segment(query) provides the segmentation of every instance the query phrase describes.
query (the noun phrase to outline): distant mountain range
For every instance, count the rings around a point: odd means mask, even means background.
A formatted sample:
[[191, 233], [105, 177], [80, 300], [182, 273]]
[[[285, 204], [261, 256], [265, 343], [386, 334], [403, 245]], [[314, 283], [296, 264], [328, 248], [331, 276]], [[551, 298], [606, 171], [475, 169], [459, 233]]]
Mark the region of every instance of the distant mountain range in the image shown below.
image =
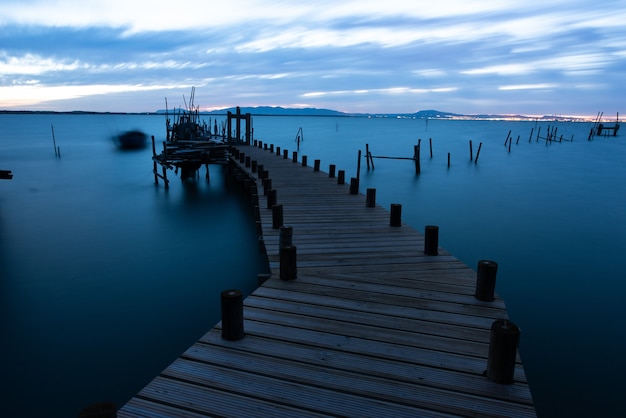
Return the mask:
[[[311, 108], [292, 108], [264, 106], [256, 107], [239, 107], [242, 114], [249, 113], [254, 116], [313, 116], [326, 117], [330, 116], [341, 117], [399, 118], [426, 119], [471, 120], [535, 120], [558, 121], [594, 121], [592, 117], [551, 115], [536, 116], [501, 114], [460, 114], [435, 110], [422, 110], [412, 113], [347, 113], [329, 109]], [[61, 112], [47, 111], [20, 111], [0, 110], [0, 114], [7, 113], [53, 113], [76, 114], [165, 114], [166, 110], [162, 109], [152, 112], [104, 112], [82, 111]], [[199, 112], [203, 115], [226, 115], [228, 111], [236, 114], [236, 107]], [[175, 110], [169, 110], [171, 114]]]
[[[583, 121], [587, 119], [583, 117], [563, 116], [552, 115], [536, 116], [496, 114], [476, 114], [472, 115], [447, 112], [436, 110], [422, 110], [412, 113], [347, 113], [329, 109], [311, 108], [292, 108], [265, 106], [260, 106], [256, 107], [239, 107], [242, 114], [249, 113], [255, 116], [324, 116], [349, 117], [403, 118], [428, 119], [495, 120], [550, 120], [573, 121]], [[229, 111], [236, 114], [236, 107], [232, 107], [199, 113], [213, 115], [226, 115]], [[167, 110], [159, 110], [155, 113], [165, 113]]]

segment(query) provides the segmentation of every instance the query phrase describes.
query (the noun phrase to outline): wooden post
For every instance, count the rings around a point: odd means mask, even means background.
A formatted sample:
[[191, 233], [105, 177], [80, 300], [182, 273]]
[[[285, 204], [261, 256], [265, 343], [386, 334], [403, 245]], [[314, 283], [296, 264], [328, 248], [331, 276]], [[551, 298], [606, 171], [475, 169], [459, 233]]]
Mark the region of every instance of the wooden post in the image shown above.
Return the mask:
[[279, 228], [279, 248], [288, 247], [288, 246], [292, 246], [293, 234], [293, 228], [290, 226], [284, 226], [284, 225]]
[[349, 193], [354, 195], [358, 194], [359, 186], [359, 180], [358, 178], [352, 177], [351, 179]]
[[449, 151], [448, 154], [448, 161], [447, 166], [448, 168], [450, 167], [451, 155]]
[[529, 143], [531, 142], [533, 134], [534, 128], [535, 127], [531, 128], [530, 134], [529, 137]]
[[361, 150], [359, 150], [358, 153], [357, 165], [357, 169], [356, 178], [359, 179], [360, 179], [360, 175], [361, 159]]
[[431, 160], [433, 156], [432, 143], [432, 138], [429, 138], [430, 154], [430, 155]]
[[374, 188], [367, 188], [366, 193], [366, 207], [371, 208], [375, 207], [376, 205], [376, 189]]
[[477, 164], [480, 152], [482, 146], [482, 142], [480, 142], [479, 145], [477, 152], [476, 158], [474, 162], [476, 163], [474, 164]]
[[286, 149], [284, 150], [283, 151], [283, 157], [284, 159], [288, 159], [288, 150]]
[[314, 172], [318, 172], [320, 171], [320, 167], [321, 161], [319, 159], [315, 159], [317, 160], [314, 160]]
[[[156, 185], [158, 185], [158, 176], [157, 163], [155, 159], [156, 156], [155, 139], [154, 135], [151, 136], [152, 143], [153, 163], [153, 170], [155, 182]], [[55, 152], [56, 154], [56, 149]]]
[[511, 130], [509, 130], [507, 137], [505, 141], [504, 146], [506, 146], [509, 140], [511, 134]]
[[251, 158], [250, 156], [246, 156], [245, 159], [245, 167], [247, 168], [251, 166]]
[[401, 204], [397, 204], [393, 203], [395, 204], [391, 204], [390, 211], [390, 226], [393, 227], [400, 227], [401, 225], [401, 211], [402, 207]]
[[236, 109], [236, 137], [237, 141], [240, 141], [241, 139], [241, 111], [239, 106], [237, 106]]
[[494, 299], [497, 270], [498, 266], [496, 262], [488, 260], [481, 260], [478, 262], [476, 288], [475, 291], [475, 298], [482, 301], [493, 301]]
[[292, 162], [295, 163], [297, 162], [297, 151], [294, 151], [292, 155], [293, 155], [292, 158]]
[[221, 304], [222, 326], [222, 338], [231, 341], [235, 341], [243, 338], [244, 334], [243, 307], [243, 293], [239, 290], [232, 289], [230, 290], [221, 291]]
[[307, 161], [308, 157], [305, 155], [303, 155], [302, 158], [302, 166], [306, 167], [307, 165]]
[[[257, 169], [257, 176], [259, 179], [263, 179], [264, 171], [264, 165], [260, 164], [257, 164], [256, 171]], [[252, 171], [254, 172], [254, 168]]]
[[334, 178], [335, 176], [336, 165], [332, 164], [330, 164], [329, 167], [329, 178]]
[[275, 189], [270, 189], [269, 191], [268, 189], [267, 200], [267, 209], [272, 209], [273, 206], [277, 204], [277, 190]]
[[283, 205], [281, 204], [276, 204], [272, 206], [272, 228], [275, 229], [279, 229], [283, 224]]
[[257, 171], [257, 160], [252, 160], [251, 163], [251, 169], [252, 173], [256, 173]]
[[369, 172], [370, 168], [370, 159], [369, 144], [366, 144], [366, 159], [367, 169]]
[[276, 155], [279, 156], [281, 155], [281, 148], [277, 146], [276, 149]]
[[490, 380], [500, 384], [510, 384], [514, 383], [514, 377], [516, 356], [520, 335], [520, 330], [518, 326], [509, 320], [504, 319], [500, 319], [493, 322], [491, 328], [487, 369], [485, 373], [486, 377]]
[[427, 225], [425, 228], [424, 253], [424, 254], [429, 255], [438, 255], [438, 230], [439, 230], [438, 226], [431, 225]]
[[296, 246], [290, 245], [292, 246], [286, 246], [279, 249], [280, 271], [280, 280], [293, 280], [297, 278], [297, 271], [296, 250]]
[[[169, 182], [167, 178], [167, 168], [163, 163], [162, 168], [162, 177], [164, 181], [164, 186], [166, 190], [169, 188]], [[165, 140], [163, 143], [163, 162], [164, 164], [167, 160], [167, 148]]]
[[469, 140], [470, 159], [470, 161], [473, 161], [473, 155], [472, 140]]
[[338, 185], [342, 185], [345, 184], [345, 170], [339, 170], [338, 173], [338, 179], [337, 183]]
[[240, 152], [239, 155], [239, 162], [241, 163], [245, 163], [245, 154], [244, 152]]
[[414, 148], [414, 156], [415, 170], [416, 174], [420, 174], [421, 170], [420, 161], [420, 147], [419, 145], [415, 145]]
[[268, 195], [268, 191], [272, 189], [272, 182], [271, 178], [265, 178], [263, 181], [263, 192], [264, 196], [266, 196]]

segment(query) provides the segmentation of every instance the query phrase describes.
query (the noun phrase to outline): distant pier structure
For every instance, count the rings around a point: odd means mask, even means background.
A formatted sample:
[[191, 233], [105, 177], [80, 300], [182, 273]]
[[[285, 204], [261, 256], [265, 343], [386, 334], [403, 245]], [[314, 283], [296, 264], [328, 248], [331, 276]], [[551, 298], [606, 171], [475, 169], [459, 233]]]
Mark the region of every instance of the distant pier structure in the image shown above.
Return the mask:
[[617, 136], [618, 131], [620, 126], [619, 121], [619, 113], [617, 113], [615, 123], [612, 125], [607, 125], [601, 122], [601, 120], [603, 113], [599, 113], [594, 124], [594, 128], [592, 130], [592, 135], [594, 131], [596, 135], [601, 136]]
[[[229, 160], [231, 147], [235, 145], [250, 145], [252, 138], [252, 119], [250, 113], [242, 114], [238, 106], [235, 113], [227, 112], [226, 124], [220, 131], [215, 120], [212, 132], [210, 125], [200, 121], [198, 108], [193, 107], [193, 89], [189, 108], [181, 112], [174, 112], [175, 123], [170, 124], [169, 111], [166, 120], [166, 141], [162, 141], [162, 150], [158, 154], [154, 136], [152, 136], [152, 149], [153, 171], [156, 185], [159, 185], [159, 178], [163, 180], [166, 190], [169, 186], [169, 180], [167, 176], [167, 170], [173, 170], [176, 175], [180, 172], [181, 180], [196, 180], [199, 176], [199, 171], [204, 164], [206, 168], [206, 179], [209, 180], [209, 164], [215, 164], [226, 165]], [[246, 123], [242, 130], [242, 122]]]

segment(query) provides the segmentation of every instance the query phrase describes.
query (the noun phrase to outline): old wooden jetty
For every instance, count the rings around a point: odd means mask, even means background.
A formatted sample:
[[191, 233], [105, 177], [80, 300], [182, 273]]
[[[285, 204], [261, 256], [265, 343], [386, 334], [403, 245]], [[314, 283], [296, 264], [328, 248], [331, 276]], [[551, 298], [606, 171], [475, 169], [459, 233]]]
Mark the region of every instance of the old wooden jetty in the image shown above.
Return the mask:
[[118, 410], [118, 417], [177, 416], [283, 417], [328, 416], [385, 417], [536, 417], [531, 393], [515, 343], [506, 350], [513, 353], [509, 379], [501, 380], [492, 373], [495, 366], [494, 336], [500, 335], [497, 329], [516, 330], [515, 324], [509, 323], [504, 301], [494, 292], [486, 299], [478, 287], [478, 273], [438, 246], [431, 224], [422, 234], [401, 221], [401, 204], [393, 204], [390, 211], [375, 203], [375, 192], [359, 193], [355, 177], [344, 183], [346, 173], [329, 164], [327, 173], [321, 170], [319, 159], [310, 167], [306, 157], [255, 141], [256, 146], [234, 147], [229, 168], [230, 178], [240, 190], [245, 190], [256, 210], [261, 248], [268, 254], [270, 277], [261, 275], [260, 286], [242, 302], [242, 317], [229, 315], [241, 293], [227, 288], [222, 294], [223, 319]]
[[[173, 170], [177, 175], [180, 170], [181, 179], [195, 179], [198, 175], [198, 170], [204, 165], [206, 169], [206, 176], [209, 177], [209, 164], [220, 164], [224, 165], [229, 162], [230, 150], [233, 145], [245, 144], [249, 145], [252, 140], [251, 113], [242, 114], [238, 106], [235, 113], [227, 112], [227, 125], [222, 133], [218, 132], [217, 123], [212, 134], [211, 127], [201, 123], [198, 111], [192, 108], [174, 114], [176, 119], [172, 124], [168, 115], [166, 119], [166, 140], [162, 142], [162, 149], [158, 154], [154, 136], [152, 136], [153, 170], [155, 183], [158, 184], [159, 178], [163, 180], [165, 188], [169, 188], [169, 181], [167, 177], [167, 170]], [[245, 122], [245, 133], [241, 130], [241, 122]], [[235, 121], [235, 131], [233, 132], [233, 121]], [[161, 172], [157, 169], [161, 166]]]

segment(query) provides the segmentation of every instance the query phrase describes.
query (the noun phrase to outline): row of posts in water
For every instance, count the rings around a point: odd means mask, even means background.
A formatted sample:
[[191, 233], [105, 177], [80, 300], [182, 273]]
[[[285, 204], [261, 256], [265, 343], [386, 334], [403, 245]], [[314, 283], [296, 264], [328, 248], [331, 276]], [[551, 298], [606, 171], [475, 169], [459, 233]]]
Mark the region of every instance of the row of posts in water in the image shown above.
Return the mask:
[[[260, 250], [267, 252], [263, 241], [257, 180], [263, 183], [263, 194], [266, 198], [266, 210], [272, 210], [272, 229], [279, 229], [279, 279], [285, 281], [297, 280], [297, 248], [293, 244], [293, 227], [284, 224], [282, 204], [278, 202], [278, 194], [265, 167], [238, 149], [234, 149], [229, 177], [235, 180], [246, 194], [254, 207], [257, 223], [257, 232], [260, 237]], [[483, 375], [494, 382], [502, 384], [512, 384], [514, 380], [515, 363], [520, 334], [519, 327], [507, 319], [500, 319], [493, 322], [491, 328], [487, 367]], [[241, 290], [230, 289], [221, 292], [222, 338], [226, 340], [238, 340], [244, 338], [243, 297]], [[488, 260], [479, 260], [474, 298], [482, 302], [488, 303], [495, 300], [495, 287], [498, 264], [494, 261]], [[439, 252], [438, 238], [439, 234], [439, 227], [435, 225], [426, 225], [424, 232], [424, 255], [429, 256], [437, 256]], [[393, 203], [390, 207], [390, 215], [389, 226], [394, 228], [402, 227], [401, 212], [401, 204]], [[376, 188], [366, 189], [365, 204], [368, 208], [376, 208]], [[350, 182], [349, 194], [358, 195], [359, 178], [353, 177]], [[345, 170], [338, 170], [337, 185], [345, 184]], [[331, 163], [328, 174], [330, 178], [335, 178], [336, 166]], [[312, 172], [320, 172], [320, 160], [315, 159]], [[259, 285], [268, 279], [268, 275], [259, 275]], [[307, 156], [301, 156], [301, 165], [307, 167]], [[293, 152], [292, 163], [298, 163], [297, 152]], [[287, 160], [289, 156], [288, 150], [283, 150], [282, 157]], [[254, 145], [263, 148], [264, 144], [255, 140]], [[281, 149], [276, 147], [276, 156], [281, 156]], [[269, 145], [269, 151], [274, 153], [274, 145]], [[267, 143], [264, 149], [268, 150]]]
[[[387, 156], [373, 155], [370, 150], [369, 144], [366, 144], [365, 149], [365, 158], [368, 172], [370, 169], [375, 169], [374, 159], [410, 160], [414, 161], [416, 174], [421, 174], [421, 139], [418, 139], [418, 144], [414, 146], [414, 152], [412, 157], [399, 157]], [[476, 157], [474, 159], [473, 148], [473, 144], [472, 140], [469, 140], [469, 150], [470, 162], [478, 163], [478, 160], [482, 146], [482, 142], [480, 142], [476, 153]], [[362, 151], [359, 150], [357, 159], [358, 163], [357, 170], [357, 177], [360, 170], [360, 164]], [[431, 160], [433, 157], [433, 153], [432, 138], [429, 138], [429, 150]], [[447, 167], [450, 168], [451, 164], [451, 153], [447, 152]]]

